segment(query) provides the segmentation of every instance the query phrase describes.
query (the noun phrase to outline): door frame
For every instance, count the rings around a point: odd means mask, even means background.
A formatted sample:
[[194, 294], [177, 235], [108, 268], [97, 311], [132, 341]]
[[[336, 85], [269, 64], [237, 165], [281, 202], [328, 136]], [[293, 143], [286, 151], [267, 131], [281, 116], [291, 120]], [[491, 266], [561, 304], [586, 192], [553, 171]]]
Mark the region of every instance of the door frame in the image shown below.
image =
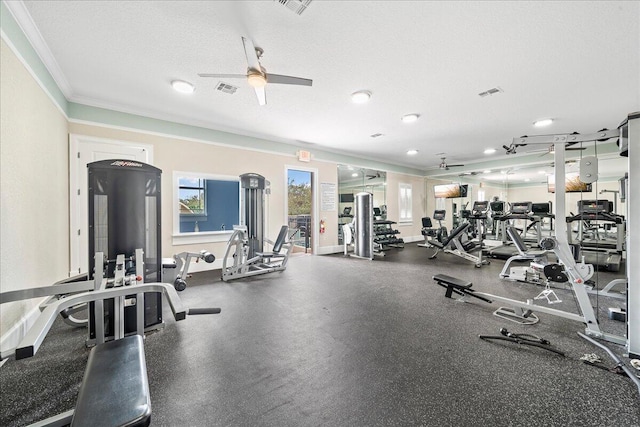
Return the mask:
[[313, 231], [312, 234], [312, 254], [314, 255], [318, 253], [319, 241], [319, 234], [318, 185], [318, 170], [319, 169], [295, 165], [289, 165], [285, 164], [284, 169], [284, 219], [284, 224], [288, 224], [288, 170], [294, 170], [306, 172], [311, 172], [311, 185], [312, 209], [311, 216], [312, 222], [311, 226]]
[[[79, 160], [82, 147], [89, 144], [105, 144], [112, 145], [115, 151], [123, 148], [132, 149], [139, 149], [145, 151], [147, 159], [145, 163], [153, 165], [153, 145], [150, 144], [138, 143], [70, 133], [69, 138], [69, 243], [69, 276], [77, 275], [82, 269], [81, 257], [80, 253], [83, 248], [80, 239], [88, 235], [88, 228], [85, 232], [83, 237], [80, 232], [83, 228], [79, 212], [79, 204], [82, 199], [87, 204], [86, 194], [79, 194], [81, 188], [86, 188], [86, 181], [83, 187], [79, 187], [79, 179], [81, 174], [79, 168], [80, 164]], [[86, 169], [86, 163], [82, 166]]]

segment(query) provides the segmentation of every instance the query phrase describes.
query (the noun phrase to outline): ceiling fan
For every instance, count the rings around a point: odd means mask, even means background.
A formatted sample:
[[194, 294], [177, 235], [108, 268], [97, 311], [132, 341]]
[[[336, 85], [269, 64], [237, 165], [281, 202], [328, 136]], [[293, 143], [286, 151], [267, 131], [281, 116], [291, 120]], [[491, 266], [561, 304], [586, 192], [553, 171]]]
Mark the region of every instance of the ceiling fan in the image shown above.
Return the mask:
[[440, 169], [449, 170], [450, 167], [460, 167], [464, 166], [463, 164], [459, 164], [449, 165], [445, 162], [446, 157], [441, 157], [442, 162], [440, 163], [439, 167]]
[[367, 176], [369, 180], [377, 178], [380, 178], [381, 177], [380, 172], [376, 172], [376, 174], [374, 175], [365, 175]]
[[242, 40], [248, 65], [247, 74], [221, 74], [201, 73], [197, 74], [201, 77], [230, 78], [246, 78], [249, 85], [254, 88], [258, 99], [259, 105], [266, 105], [266, 100], [265, 87], [268, 83], [312, 86], [312, 80], [303, 78], [267, 73], [266, 69], [261, 65], [260, 60], [264, 52], [262, 48], [256, 48], [251, 40], [242, 36]]

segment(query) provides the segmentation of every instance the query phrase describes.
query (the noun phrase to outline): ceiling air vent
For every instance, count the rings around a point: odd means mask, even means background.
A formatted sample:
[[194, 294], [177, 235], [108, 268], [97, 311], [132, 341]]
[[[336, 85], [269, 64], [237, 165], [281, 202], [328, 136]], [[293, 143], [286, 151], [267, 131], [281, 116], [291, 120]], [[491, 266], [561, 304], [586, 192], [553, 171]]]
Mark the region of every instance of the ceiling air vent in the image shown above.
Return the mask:
[[311, 2], [313, 0], [277, 0], [280, 4], [286, 7], [300, 16], [304, 12]]
[[222, 82], [219, 82], [216, 88], [218, 90], [222, 92], [230, 94], [234, 94], [238, 88], [238, 87]]
[[480, 97], [484, 97], [495, 94], [496, 93], [503, 92], [503, 91], [500, 87], [496, 87], [480, 93], [478, 94]]
[[370, 136], [370, 137], [375, 138], [383, 136], [384, 135], [380, 133], [376, 133], [371, 135]]

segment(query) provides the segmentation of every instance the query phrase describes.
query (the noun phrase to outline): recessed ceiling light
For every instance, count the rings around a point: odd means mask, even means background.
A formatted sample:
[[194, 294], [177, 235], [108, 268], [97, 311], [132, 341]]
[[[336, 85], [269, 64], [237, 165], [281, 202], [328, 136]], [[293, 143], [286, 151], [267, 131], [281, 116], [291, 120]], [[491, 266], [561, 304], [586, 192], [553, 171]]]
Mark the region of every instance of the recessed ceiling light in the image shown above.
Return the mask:
[[492, 154], [496, 152], [496, 149], [492, 148], [488, 148], [484, 150], [484, 154]]
[[351, 94], [351, 96], [352, 102], [360, 104], [365, 103], [369, 101], [372, 95], [370, 91], [362, 90], [364, 91], [358, 91]]
[[493, 172], [490, 170], [484, 170], [483, 173], [487, 174]]
[[504, 175], [505, 174], [507, 174], [507, 171], [505, 170], [501, 170], [500, 173]]
[[194, 92], [195, 88], [191, 83], [185, 81], [179, 80], [175, 80], [171, 82], [172, 87], [177, 91], [181, 93], [189, 94]]
[[525, 182], [529, 182], [530, 180], [530, 178], [525, 178], [524, 180]]
[[352, 173], [352, 177], [358, 177], [358, 173]]
[[553, 119], [549, 119], [544, 119], [536, 121], [532, 124], [536, 127], [544, 127], [550, 125], [553, 121]]
[[416, 155], [418, 152], [418, 150], [414, 149], [410, 149], [412, 150], [408, 150], [406, 154], [409, 155]]
[[402, 122], [407, 123], [415, 122], [419, 118], [419, 114], [415, 113], [411, 113], [401, 117]]

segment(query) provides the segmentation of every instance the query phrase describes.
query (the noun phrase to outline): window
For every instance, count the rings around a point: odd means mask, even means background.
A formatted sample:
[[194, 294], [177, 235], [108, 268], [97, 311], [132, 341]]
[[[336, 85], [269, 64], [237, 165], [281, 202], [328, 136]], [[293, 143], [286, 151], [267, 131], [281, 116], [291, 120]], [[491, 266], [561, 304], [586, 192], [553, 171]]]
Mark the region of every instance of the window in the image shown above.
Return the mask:
[[200, 178], [179, 177], [179, 209], [180, 215], [206, 215], [206, 211], [205, 180]]
[[179, 172], [174, 172], [174, 236], [182, 235], [193, 236], [197, 234], [227, 234], [233, 230], [233, 226], [240, 224], [240, 188], [239, 177]]
[[412, 222], [412, 185], [405, 183], [399, 183], [399, 222]]

